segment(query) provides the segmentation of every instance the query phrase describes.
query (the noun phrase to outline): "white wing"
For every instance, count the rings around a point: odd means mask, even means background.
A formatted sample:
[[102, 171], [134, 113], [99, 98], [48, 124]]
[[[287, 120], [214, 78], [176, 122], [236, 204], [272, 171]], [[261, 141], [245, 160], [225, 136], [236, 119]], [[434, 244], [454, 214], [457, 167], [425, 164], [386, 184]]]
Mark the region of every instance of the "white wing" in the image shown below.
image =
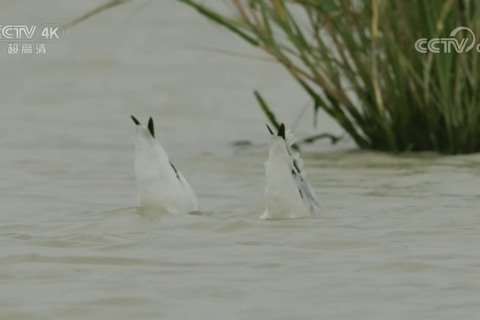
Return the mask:
[[319, 215], [321, 211], [319, 202], [310, 184], [306, 179], [306, 173], [303, 167], [303, 161], [298, 154], [291, 149], [295, 141], [292, 133], [285, 130], [283, 123], [279, 129], [278, 135], [274, 135], [271, 129], [267, 126], [271, 135], [271, 140], [268, 160], [265, 164], [266, 169], [267, 187], [265, 191], [266, 199], [266, 210], [264, 214], [261, 218], [272, 219], [292, 218]]
[[192, 211], [196, 211], [200, 210], [199, 208], [198, 201], [196, 195], [191, 187], [181, 172], [176, 169], [173, 164], [170, 163], [172, 167], [175, 171], [182, 187], [185, 195], [185, 198], [190, 202], [190, 206], [195, 210]]
[[295, 141], [294, 135], [288, 129], [286, 132], [286, 144], [287, 150], [290, 156], [291, 164], [292, 174], [296, 183], [303, 201], [305, 205], [309, 207], [310, 213], [313, 215], [320, 215], [322, 211], [321, 206], [318, 199], [311, 186], [307, 179], [307, 175], [304, 166], [304, 162], [301, 158], [298, 152], [292, 151], [292, 146]]
[[163, 208], [174, 213], [186, 213], [198, 210], [198, 205], [196, 197], [191, 187], [183, 176], [171, 163], [167, 154], [157, 139], [155, 139], [153, 129], [153, 120], [149, 121], [148, 129], [144, 127], [132, 117], [137, 125], [137, 131], [135, 143], [135, 170], [138, 186], [138, 197], [140, 206], [154, 206]]

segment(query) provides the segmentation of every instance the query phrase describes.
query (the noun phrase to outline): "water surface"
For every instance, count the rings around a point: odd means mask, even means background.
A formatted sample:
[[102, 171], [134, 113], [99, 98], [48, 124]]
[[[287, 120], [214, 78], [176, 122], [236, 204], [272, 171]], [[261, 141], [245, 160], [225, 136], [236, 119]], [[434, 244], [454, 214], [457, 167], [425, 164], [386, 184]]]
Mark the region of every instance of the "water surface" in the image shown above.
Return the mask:
[[[333, 148], [323, 141], [307, 148], [304, 154], [308, 176], [325, 209], [323, 218], [265, 222], [257, 218], [263, 213], [264, 168], [268, 139], [265, 121], [251, 93], [258, 88], [273, 106], [279, 118], [291, 125], [308, 100], [282, 69], [272, 63], [203, 51], [194, 46], [225, 49], [249, 54], [262, 55], [175, 1], [157, 1], [138, 11], [144, 2], [138, 1], [113, 10], [69, 30], [61, 43], [48, 45], [46, 56], [9, 56], [5, 42], [0, 44], [0, 58], [2, 71], [0, 133], [0, 319], [396, 319], [475, 319], [480, 312], [480, 236], [480, 177], [480, 156], [442, 157], [426, 154], [395, 157], [383, 154], [352, 151], [348, 140]], [[134, 127], [130, 113], [144, 122], [152, 115], [156, 122], [156, 131], [176, 166], [182, 171], [198, 195], [203, 213], [192, 215], [167, 215], [136, 208], [133, 156]], [[97, 4], [93, 1], [4, 1], [0, 15], [1, 23], [66, 23]], [[320, 116], [318, 129], [312, 129], [311, 113], [306, 114], [295, 131], [300, 138], [321, 131], [342, 133], [325, 115]], [[250, 140], [251, 147], [233, 147], [233, 141]]]

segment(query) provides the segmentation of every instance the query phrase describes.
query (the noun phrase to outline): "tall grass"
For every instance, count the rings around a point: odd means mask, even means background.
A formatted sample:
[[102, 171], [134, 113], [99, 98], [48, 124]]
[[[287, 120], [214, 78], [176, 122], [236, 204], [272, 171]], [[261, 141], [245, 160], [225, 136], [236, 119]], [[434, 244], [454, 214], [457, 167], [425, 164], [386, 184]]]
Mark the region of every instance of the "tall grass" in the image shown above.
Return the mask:
[[[415, 48], [415, 42], [421, 38], [448, 38], [451, 31], [460, 26], [468, 27], [480, 38], [480, 5], [474, 0], [276, 0], [228, 0], [234, 9], [230, 15], [221, 13], [203, 4], [198, 0], [178, 0], [196, 9], [202, 15], [226, 28], [250, 44], [263, 50], [284, 66], [312, 99], [316, 110], [322, 109], [338, 122], [360, 148], [395, 152], [414, 151], [433, 151], [452, 154], [480, 152], [480, 74], [479, 53], [475, 47], [469, 52], [420, 53]], [[469, 33], [462, 30], [455, 35], [458, 40], [469, 37], [468, 44], [473, 40]]]

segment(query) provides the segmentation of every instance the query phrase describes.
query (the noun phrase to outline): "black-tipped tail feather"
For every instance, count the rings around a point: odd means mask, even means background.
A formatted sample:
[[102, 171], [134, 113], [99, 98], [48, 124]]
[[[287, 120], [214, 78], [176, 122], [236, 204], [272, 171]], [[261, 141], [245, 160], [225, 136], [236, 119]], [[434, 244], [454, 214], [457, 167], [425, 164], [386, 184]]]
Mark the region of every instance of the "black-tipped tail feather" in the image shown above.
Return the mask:
[[153, 119], [150, 117], [148, 124], [148, 129], [151, 134], [154, 139], [155, 137], [154, 130], [154, 126]]
[[141, 125], [139, 121], [132, 115], [131, 114], [131, 118], [136, 125]]
[[270, 127], [269, 128], [268, 124], [266, 124], [267, 128], [271, 135], [273, 135], [274, 134]]
[[[153, 120], [150, 116], [150, 118], [148, 122], [148, 126], [147, 126], [149, 131], [153, 138], [155, 137], [154, 130], [154, 125]], [[132, 115], [131, 114], [131, 118], [136, 125], [141, 125], [141, 123]]]
[[285, 134], [285, 125], [282, 123], [279, 128], [278, 131], [277, 137], [278, 136], [279, 136], [283, 138], [284, 140], [286, 139]]

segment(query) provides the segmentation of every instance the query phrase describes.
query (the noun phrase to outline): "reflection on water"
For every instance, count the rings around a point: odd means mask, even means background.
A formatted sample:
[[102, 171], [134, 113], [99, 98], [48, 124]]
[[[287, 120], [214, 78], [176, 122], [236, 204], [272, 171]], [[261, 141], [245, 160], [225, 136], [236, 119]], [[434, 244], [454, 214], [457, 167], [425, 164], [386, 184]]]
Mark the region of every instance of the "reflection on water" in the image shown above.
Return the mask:
[[[0, 123], [0, 200], [0, 319], [319, 319], [400, 319], [471, 319], [480, 312], [477, 267], [480, 262], [479, 246], [480, 156], [442, 157], [427, 154], [398, 156], [342, 150], [351, 146], [343, 144], [334, 152], [323, 142], [307, 148], [322, 153], [304, 153], [309, 179], [323, 204], [324, 214], [320, 219], [265, 221], [257, 219], [263, 211], [264, 168], [268, 139], [263, 117], [250, 94], [255, 87], [264, 91], [283, 119], [295, 119], [305, 99], [281, 68], [262, 62], [190, 50], [179, 50], [183, 46], [203, 42], [210, 46], [250, 52], [248, 48], [175, 2], [155, 3], [127, 20], [135, 5], [119, 8], [72, 30], [40, 62], [37, 57], [10, 57], [0, 51], [4, 81], [0, 89], [2, 100]], [[186, 215], [175, 215], [136, 208], [136, 188], [133, 170], [134, 132], [129, 115], [133, 113], [156, 118], [157, 134], [198, 195], [202, 211]], [[28, 2], [36, 16], [8, 1], [1, 18], [57, 21], [61, 18], [44, 6], [59, 6], [63, 1]], [[64, 16], [77, 16], [96, 2], [64, 5]], [[297, 129], [300, 137], [314, 132], [308, 114]], [[322, 130], [335, 132], [336, 128], [324, 116], [320, 120]], [[251, 140], [253, 145], [233, 146], [232, 141]]]

